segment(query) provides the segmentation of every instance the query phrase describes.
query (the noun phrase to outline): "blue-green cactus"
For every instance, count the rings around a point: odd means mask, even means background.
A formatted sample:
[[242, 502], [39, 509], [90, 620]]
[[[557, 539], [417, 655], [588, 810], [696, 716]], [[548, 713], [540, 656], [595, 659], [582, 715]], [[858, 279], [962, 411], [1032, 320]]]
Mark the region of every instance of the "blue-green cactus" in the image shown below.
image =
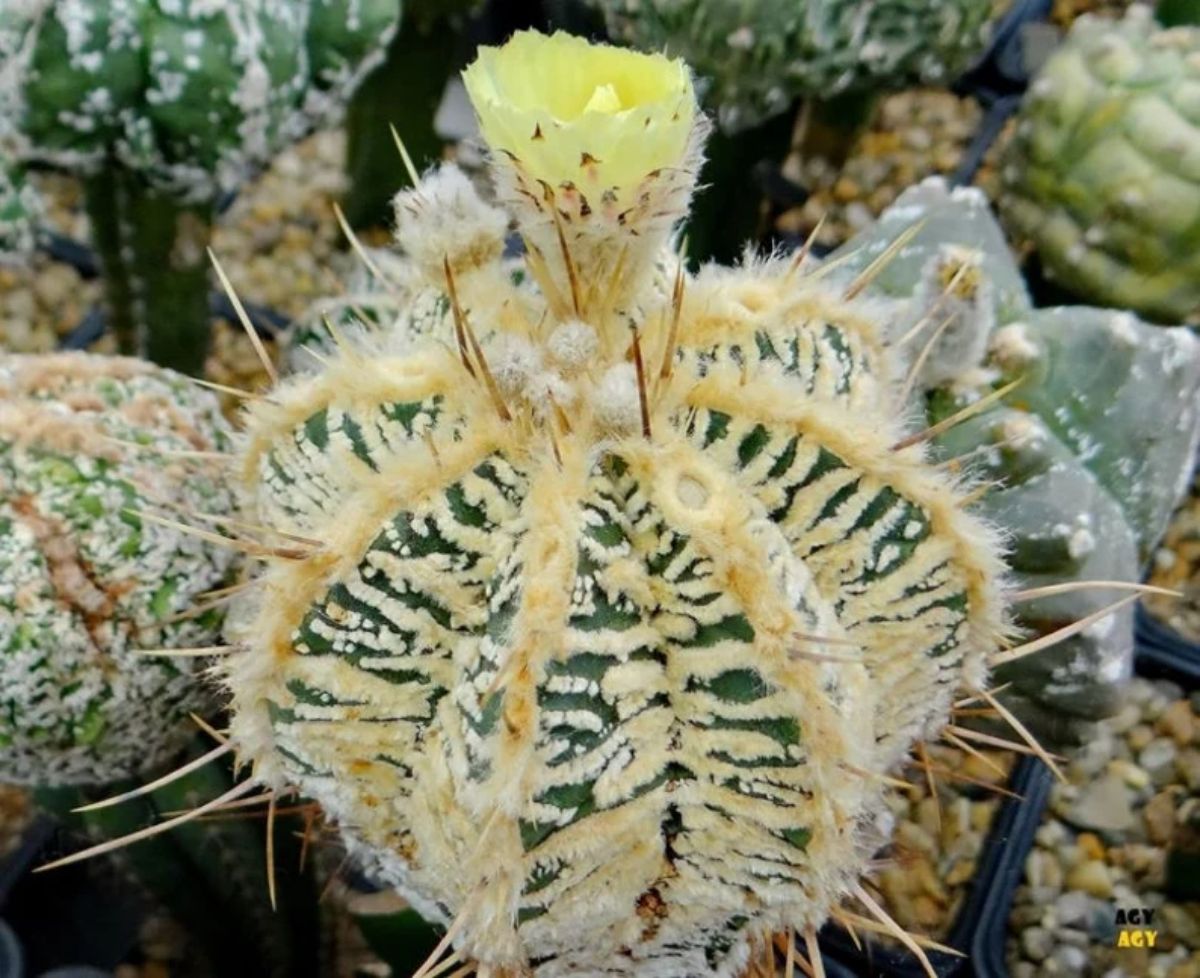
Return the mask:
[[[976, 503], [980, 512], [1008, 534], [1010, 564], [1022, 588], [1093, 579], [1135, 582], [1190, 477], [1197, 443], [1200, 388], [1200, 345], [1187, 329], [1154, 327], [1127, 312], [1081, 307], [1034, 309], [1000, 230], [978, 190], [949, 190], [935, 179], [907, 191], [872, 229], [846, 247], [850, 254], [839, 274], [851, 275], [862, 269], [904, 229], [920, 223], [915, 236], [874, 280], [877, 293], [909, 305], [897, 328], [915, 366], [913, 405], [921, 424], [935, 424], [1010, 382], [1018, 385], [997, 403], [944, 433], [934, 443], [939, 454], [998, 484]], [[1052, 736], [1078, 734], [1076, 721], [1111, 712], [1132, 659], [1132, 609], [1126, 607], [1049, 651], [1010, 666], [998, 676], [1013, 683], [1009, 696], [1022, 702]], [[1112, 603], [1113, 592], [1097, 588], [1043, 597], [1020, 605], [1019, 621], [1034, 632], [1048, 633]], [[944, 368], [930, 374], [930, 362]]]

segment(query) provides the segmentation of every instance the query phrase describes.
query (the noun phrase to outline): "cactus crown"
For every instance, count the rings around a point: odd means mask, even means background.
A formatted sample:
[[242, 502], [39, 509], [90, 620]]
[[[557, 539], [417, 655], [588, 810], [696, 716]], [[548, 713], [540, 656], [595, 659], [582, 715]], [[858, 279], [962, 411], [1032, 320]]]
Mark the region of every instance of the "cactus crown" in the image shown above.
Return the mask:
[[[250, 650], [223, 660], [235, 711], [230, 735], [265, 784], [300, 786], [339, 822], [352, 847], [431, 919], [450, 922], [456, 948], [502, 973], [734, 974], [766, 932], [818, 926], [856, 883], [876, 842], [881, 774], [945, 722], [957, 688], [985, 682], [986, 658], [1005, 628], [994, 534], [966, 513], [955, 482], [926, 463], [919, 437], [906, 441], [881, 306], [860, 300], [863, 282], [833, 290], [807, 266], [775, 260], [688, 276], [666, 243], [694, 185], [700, 126], [686, 73], [664, 58], [598, 50], [577, 58], [574, 39], [528, 35], [508, 50], [529, 49], [528, 103], [504, 96], [506, 50], [485, 55], [467, 76], [484, 132], [503, 133], [493, 153], [503, 210], [484, 203], [454, 168], [436, 170], [397, 200], [401, 301], [424, 310], [354, 344], [342, 336], [324, 371], [290, 381], [250, 409], [243, 467], [258, 521], [305, 544], [270, 565], [231, 631]], [[511, 218], [527, 243], [520, 274], [502, 256], [503, 232]], [[585, 111], [558, 115], [556, 98], [569, 89]]]

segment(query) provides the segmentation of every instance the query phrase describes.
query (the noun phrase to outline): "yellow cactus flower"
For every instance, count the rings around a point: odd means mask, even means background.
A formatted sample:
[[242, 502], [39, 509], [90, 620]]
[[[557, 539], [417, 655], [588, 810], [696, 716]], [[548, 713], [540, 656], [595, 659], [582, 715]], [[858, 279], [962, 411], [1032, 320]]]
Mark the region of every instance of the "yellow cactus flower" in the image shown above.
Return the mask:
[[494, 152], [509, 156], [532, 181], [579, 192], [592, 199], [589, 208], [599, 207], [603, 193], [610, 195], [603, 203], [629, 205], [631, 193], [659, 170], [681, 166], [687, 157], [698, 111], [690, 71], [682, 61], [593, 43], [559, 31], [550, 37], [535, 31], [521, 31], [500, 47], [484, 47], [462, 76], [480, 122], [482, 134]]

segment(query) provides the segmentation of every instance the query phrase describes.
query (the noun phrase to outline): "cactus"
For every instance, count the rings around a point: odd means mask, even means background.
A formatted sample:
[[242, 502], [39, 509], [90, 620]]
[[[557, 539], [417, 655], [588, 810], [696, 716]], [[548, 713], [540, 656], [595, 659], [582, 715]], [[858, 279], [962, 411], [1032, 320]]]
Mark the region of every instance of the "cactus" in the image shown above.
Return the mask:
[[347, 166], [348, 188], [342, 207], [353, 228], [386, 225], [393, 195], [410, 184], [391, 131], [398, 131], [417, 166], [424, 167], [440, 160], [444, 145], [433, 126], [448, 78], [462, 59], [461, 23], [481, 7], [479, 0], [405, 0], [403, 29], [395, 33], [382, 64], [369, 75], [350, 103], [347, 115]]
[[206, 591], [227, 585], [236, 563], [227, 551], [135, 515], [137, 511], [169, 503], [204, 512], [228, 510], [232, 501], [220, 478], [195, 472], [172, 452], [219, 451], [228, 447], [230, 435], [214, 397], [174, 374], [134, 360], [64, 354], [0, 357], [0, 654], [5, 664], [0, 673], [0, 780], [19, 784], [98, 785], [151, 770], [175, 755], [191, 733], [188, 711], [205, 708], [211, 697], [195, 682], [189, 659], [143, 657], [137, 649], [218, 644], [219, 624], [212, 615], [176, 620]]
[[786, 3], [760, 0], [738, 3], [704, 0], [590, 0], [604, 12], [611, 36], [646, 51], [665, 50], [688, 61], [702, 77], [706, 103], [716, 114], [718, 129], [708, 148], [710, 162], [701, 179], [712, 187], [698, 199], [689, 228], [692, 255], [727, 262], [737, 257], [745, 240], [758, 238], [764, 229], [757, 193], [746, 186], [759, 163], [780, 163], [792, 143], [792, 120], [784, 116], [799, 97], [808, 100], [798, 132], [800, 153], [821, 156], [839, 167], [872, 116], [880, 91], [916, 81], [948, 83], [982, 50], [993, 5], [989, 0], [888, 0], [866, 4], [845, 0], [796, 0]]
[[[1007, 626], [999, 544], [987, 525], [964, 511], [967, 496], [902, 425], [885, 331], [893, 306], [864, 300], [785, 258], [687, 275], [670, 244], [693, 190], [705, 126], [682, 62], [522, 31], [500, 49], [485, 48], [464, 76], [493, 156], [498, 206], [482, 202], [462, 173], [447, 164], [397, 199], [402, 295], [436, 295], [431, 313], [349, 335], [333, 323], [336, 345], [322, 371], [297, 375], [248, 408], [242, 467], [255, 521], [305, 542], [300, 553], [272, 556], [228, 635], [243, 651], [220, 661], [231, 698], [230, 738], [261, 784], [318, 799], [356, 855], [430, 920], [452, 925], [446, 942], [489, 974], [727, 975], [737, 973], [772, 931], [814, 932], [855, 888], [878, 841], [883, 776], [920, 738], [937, 736], [961, 687], [980, 687]], [[526, 242], [525, 275], [515, 277], [502, 249], [511, 218]]]
[[0, 161], [0, 264], [11, 261], [19, 261], [34, 248], [36, 241], [36, 226], [40, 216], [41, 202], [35, 191], [26, 183], [22, 172], [5, 161]]
[[947, 83], [981, 50], [993, 5], [985, 1], [887, 0], [867, 6], [844, 0], [810, 0], [785, 5], [762, 0], [738, 4], [692, 0], [595, 0], [604, 10], [613, 36], [645, 50], [666, 50], [687, 60], [704, 79], [708, 101], [716, 108], [722, 127], [737, 131], [786, 110], [797, 96], [815, 94], [826, 98], [914, 81]]
[[1063, 46], [1050, 58], [1031, 86], [1003, 166], [1002, 213], [1016, 234], [1035, 245], [1046, 274], [1085, 299], [1109, 306], [1130, 309], [1159, 322], [1176, 323], [1200, 312], [1200, 264], [1195, 231], [1200, 215], [1200, 27], [1163, 28], [1156, 23], [1148, 6], [1134, 5], [1119, 22], [1080, 17]]
[[3, 144], [19, 158], [51, 164], [83, 175], [93, 238], [105, 275], [108, 313], [122, 352], [145, 354], [162, 364], [197, 373], [207, 350], [209, 313], [205, 252], [218, 195], [233, 189], [288, 143], [331, 117], [386, 45], [396, 12], [394, 0], [333, 0], [163, 3], [158, 0], [30, 0], [0, 9], [0, 59], [6, 91], [0, 102], [0, 130], [10, 132]]
[[[874, 283], [880, 294], [909, 301], [909, 313], [897, 321], [895, 338], [924, 324], [905, 345], [914, 359], [929, 347], [914, 383], [916, 406], [931, 424], [1011, 381], [1021, 382], [1001, 401], [938, 438], [936, 448], [943, 459], [962, 458], [979, 479], [1000, 484], [977, 503], [982, 514], [1009, 536], [1009, 563], [1018, 584], [1025, 588], [1091, 580], [1136, 582], [1190, 477], [1197, 444], [1200, 389], [1200, 346], [1188, 329], [1151, 326], [1130, 313], [1080, 307], [1034, 309], [998, 226], [977, 190], [948, 191], [941, 181], [931, 180], [904, 193], [872, 229], [846, 247], [838, 274], [852, 277], [915, 220], [923, 228]], [[997, 681], [1014, 683], [1008, 695], [1044, 735], [1060, 742], [1085, 737], [1089, 721], [1114, 711], [1133, 662], [1133, 609], [1126, 608], [1047, 652], [998, 671]], [[1112, 594], [1094, 590], [1051, 595], [1021, 605], [1018, 621], [1035, 634], [1045, 634], [1103, 608]], [[937, 299], [954, 276], [963, 295]], [[935, 337], [935, 325], [949, 322], [945, 332]]]

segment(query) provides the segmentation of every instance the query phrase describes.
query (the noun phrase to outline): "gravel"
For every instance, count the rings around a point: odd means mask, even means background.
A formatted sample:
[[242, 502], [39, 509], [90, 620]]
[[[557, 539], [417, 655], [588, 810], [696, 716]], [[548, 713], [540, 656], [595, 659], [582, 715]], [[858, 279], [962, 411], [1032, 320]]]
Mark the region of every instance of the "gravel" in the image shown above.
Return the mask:
[[[1120, 978], [1145, 975], [1154, 978], [1197, 978], [1200, 974], [1200, 904], [1176, 902], [1165, 891], [1168, 853], [1179, 845], [1183, 826], [1200, 804], [1191, 781], [1200, 764], [1200, 721], [1194, 701], [1174, 683], [1132, 680], [1127, 708], [1101, 725], [1101, 732], [1089, 749], [1075, 756], [1067, 768], [1068, 783], [1055, 788], [1045, 820], [1038, 831], [1010, 917], [1008, 956], [1014, 978], [1068, 975]], [[1117, 948], [1116, 909], [1156, 907], [1157, 942], [1154, 948]], [[1095, 767], [1098, 754], [1103, 763], [1098, 773]]]

